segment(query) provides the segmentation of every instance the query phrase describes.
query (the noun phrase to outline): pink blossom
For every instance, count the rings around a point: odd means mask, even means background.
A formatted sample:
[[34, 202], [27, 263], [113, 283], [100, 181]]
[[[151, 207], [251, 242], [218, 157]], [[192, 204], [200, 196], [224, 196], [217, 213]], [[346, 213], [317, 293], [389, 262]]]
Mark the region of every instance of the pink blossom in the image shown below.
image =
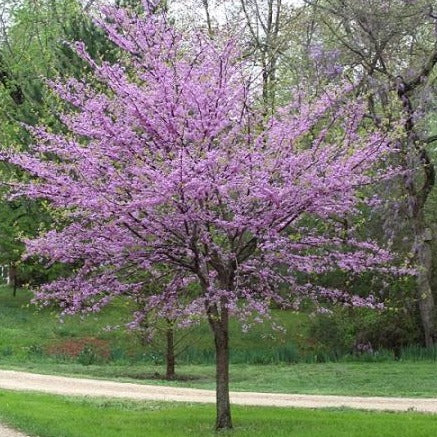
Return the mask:
[[[99, 63], [91, 59], [82, 43], [75, 44], [76, 52], [89, 64], [105, 91], [94, 90], [89, 84], [71, 79], [49, 85], [60, 98], [74, 106], [74, 111], [60, 115], [69, 133], [54, 133], [43, 127], [31, 129], [36, 143], [28, 153], [12, 153], [5, 158], [33, 176], [30, 182], [17, 185], [14, 194], [49, 200], [53, 206], [64, 210], [67, 218], [64, 228], [50, 231], [27, 243], [27, 255], [72, 265], [72, 275], [41, 287], [35, 298], [44, 304], [58, 302], [64, 313], [96, 312], [120, 295], [142, 302], [129, 327], [138, 327], [151, 310], [159, 316], [182, 320], [181, 324], [189, 324], [213, 307], [225, 308], [249, 324], [267, 316], [272, 303], [295, 308], [302, 299], [327, 300], [346, 305], [377, 307], [376, 299], [354, 296], [347, 290], [333, 290], [301, 282], [299, 275], [318, 275], [339, 269], [353, 275], [367, 270], [389, 272], [392, 255], [372, 241], [361, 242], [341, 233], [335, 223], [358, 212], [364, 200], [356, 191], [382, 177], [375, 168], [391, 151], [391, 134], [363, 126], [364, 104], [348, 99], [348, 89], [328, 89], [318, 102], [283, 107], [267, 122], [255, 104], [257, 91], [251, 87], [246, 68], [234, 41], [221, 44], [199, 35], [181, 35], [161, 15], [132, 16], [126, 11], [108, 6], [103, 9], [109, 19], [98, 23], [124, 54], [119, 64]], [[163, 268], [167, 273], [164, 279], [159, 275]]]

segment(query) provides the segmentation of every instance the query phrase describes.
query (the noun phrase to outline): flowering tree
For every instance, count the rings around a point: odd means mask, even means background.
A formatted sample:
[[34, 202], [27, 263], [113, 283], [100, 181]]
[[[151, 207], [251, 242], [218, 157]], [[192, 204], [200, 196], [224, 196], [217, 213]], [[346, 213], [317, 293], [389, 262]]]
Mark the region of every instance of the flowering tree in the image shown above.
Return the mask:
[[[315, 105], [300, 103], [282, 109], [270, 121], [257, 114], [249, 72], [233, 42], [218, 43], [198, 34], [183, 38], [163, 17], [151, 13], [140, 19], [119, 8], [105, 7], [100, 25], [122, 52], [119, 64], [97, 63], [88, 55], [83, 44], [76, 43], [77, 53], [89, 63], [101, 85], [94, 88], [82, 81], [71, 80], [51, 86], [73, 109], [61, 115], [67, 132], [55, 133], [43, 127], [32, 129], [36, 143], [29, 153], [11, 154], [8, 159], [34, 176], [32, 183], [17, 186], [17, 194], [50, 200], [54, 207], [65, 210], [67, 225], [26, 243], [28, 255], [74, 265], [72, 275], [43, 286], [36, 295], [41, 302], [60, 302], [64, 312], [97, 311], [117, 296], [139, 297], [143, 305], [132, 324], [140, 324], [149, 310], [181, 320], [203, 314], [208, 320], [214, 337], [217, 367], [217, 429], [232, 427], [229, 401], [228, 342], [229, 316], [236, 314], [243, 318], [254, 312], [257, 318], [267, 315], [271, 303], [296, 306], [301, 298], [323, 298], [350, 305], [374, 305], [372, 298], [363, 299], [341, 290], [332, 290], [311, 285], [307, 277], [337, 269], [354, 272], [386, 268], [391, 256], [372, 242], [357, 242], [339, 223], [342, 217], [357, 212], [360, 203], [355, 190], [376, 176], [375, 163], [389, 150], [389, 139], [383, 134], [376, 132], [359, 133], [364, 107], [357, 103], [342, 103], [344, 92], [328, 91]], [[164, 288], [151, 294], [149, 283], [159, 277], [164, 268], [167, 280]]]

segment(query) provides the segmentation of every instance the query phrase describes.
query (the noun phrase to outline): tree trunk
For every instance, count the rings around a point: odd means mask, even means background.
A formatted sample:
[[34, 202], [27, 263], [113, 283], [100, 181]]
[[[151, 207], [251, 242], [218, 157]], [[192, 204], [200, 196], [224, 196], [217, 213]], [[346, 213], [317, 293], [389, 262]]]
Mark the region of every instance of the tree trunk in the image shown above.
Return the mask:
[[167, 340], [166, 349], [166, 380], [173, 380], [175, 377], [175, 356], [174, 333], [174, 328], [172, 324], [168, 321], [168, 326], [166, 332], [166, 342]]
[[8, 283], [8, 284], [12, 286], [13, 288], [13, 295], [15, 298], [17, 291], [17, 269], [15, 264], [11, 262], [9, 265], [9, 271], [8, 276], [9, 274]]
[[396, 80], [397, 93], [402, 103], [404, 112], [407, 117], [404, 126], [407, 137], [407, 149], [405, 157], [406, 170], [417, 170], [417, 164], [419, 164], [423, 174], [422, 182], [415, 176], [405, 176], [405, 185], [408, 196], [414, 241], [414, 259], [417, 270], [417, 297], [421, 320], [424, 332], [424, 337], [426, 348], [434, 345], [435, 336], [434, 305], [434, 298], [432, 293], [431, 284], [432, 253], [431, 248], [432, 233], [430, 229], [426, 228], [424, 212], [426, 202], [436, 182], [436, 175], [434, 166], [424, 143], [419, 137], [416, 131], [415, 120], [415, 112], [410, 95], [414, 89], [421, 81], [414, 85], [405, 83], [402, 77], [398, 76]]
[[417, 216], [414, 224], [415, 240], [414, 251], [418, 267], [417, 278], [417, 289], [418, 303], [421, 319], [424, 334], [424, 338], [426, 347], [433, 347], [435, 340], [435, 329], [434, 298], [431, 287], [432, 252], [431, 247], [432, 234], [430, 229], [425, 228], [419, 217]]
[[209, 316], [209, 322], [214, 335], [216, 358], [216, 430], [232, 429], [232, 424], [229, 391], [229, 318], [228, 311], [223, 305], [220, 314], [217, 318], [212, 315]]

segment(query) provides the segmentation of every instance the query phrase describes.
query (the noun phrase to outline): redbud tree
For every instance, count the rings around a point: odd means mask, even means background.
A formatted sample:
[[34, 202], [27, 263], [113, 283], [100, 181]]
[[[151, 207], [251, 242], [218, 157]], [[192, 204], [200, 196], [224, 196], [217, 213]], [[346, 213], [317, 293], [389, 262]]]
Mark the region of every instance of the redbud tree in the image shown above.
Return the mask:
[[[328, 90], [320, 100], [311, 104], [299, 98], [267, 120], [257, 105], [257, 75], [241, 57], [235, 41], [214, 41], [201, 34], [181, 35], [163, 16], [153, 13], [138, 17], [122, 9], [106, 7], [98, 24], [121, 52], [119, 64], [93, 61], [81, 42], [75, 44], [76, 52], [88, 63], [94, 74], [93, 84], [72, 79], [50, 84], [68, 108], [60, 116], [66, 130], [56, 133], [43, 126], [31, 129], [36, 142], [29, 152], [11, 154], [8, 159], [31, 175], [30, 182], [16, 186], [16, 194], [45, 200], [64, 212], [64, 226], [27, 243], [27, 255], [72, 265], [71, 275], [45, 285], [35, 295], [43, 303], [58, 302], [65, 313], [96, 312], [116, 297], [138, 298], [144, 307], [135, 313], [132, 325], [139, 324], [150, 311], [186, 322], [203, 314], [213, 333], [216, 355], [217, 409], [216, 428], [232, 428], [229, 397], [229, 318], [234, 315], [243, 319], [267, 317], [271, 305], [297, 305], [301, 299], [328, 299], [348, 305], [375, 306], [374, 300], [311, 284], [308, 278], [339, 269], [348, 273], [389, 269], [390, 254], [371, 241], [359, 241], [339, 225], [343, 218], [359, 212], [363, 197], [356, 191], [381, 176], [375, 166], [390, 150], [390, 139], [382, 132], [362, 130], [364, 105], [345, 99], [346, 90]], [[162, 270], [168, 279], [162, 288], [150, 287], [150, 281], [160, 277]]]

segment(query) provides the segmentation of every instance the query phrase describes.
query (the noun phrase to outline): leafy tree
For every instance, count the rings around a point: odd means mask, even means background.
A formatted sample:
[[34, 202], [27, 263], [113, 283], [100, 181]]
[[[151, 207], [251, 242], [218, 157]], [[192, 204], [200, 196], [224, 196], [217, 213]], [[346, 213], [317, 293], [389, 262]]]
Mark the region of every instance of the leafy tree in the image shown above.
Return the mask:
[[[35, 179], [16, 187], [16, 194], [50, 201], [54, 208], [63, 209], [69, 221], [62, 230], [51, 230], [39, 238], [27, 242], [27, 254], [74, 266], [73, 274], [47, 284], [35, 295], [42, 303], [59, 302], [65, 313], [97, 311], [120, 295], [143, 303], [132, 324], [140, 324], [151, 311], [172, 314], [177, 307], [184, 319], [206, 316], [213, 334], [216, 352], [217, 404], [216, 429], [232, 428], [229, 397], [229, 317], [237, 314], [243, 321], [267, 317], [272, 303], [282, 306], [297, 305], [302, 299], [329, 300], [348, 305], [375, 307], [374, 297], [362, 298], [341, 290], [311, 284], [311, 275], [338, 269], [358, 273], [367, 270], [390, 272], [391, 255], [371, 241], [358, 241], [339, 224], [342, 217], [355, 213], [364, 200], [355, 190], [383, 176], [374, 167], [392, 148], [390, 135], [369, 125], [362, 131], [363, 104], [344, 100], [345, 89], [327, 91], [317, 104], [295, 103], [282, 109], [267, 123], [252, 103], [256, 99], [248, 68], [232, 41], [221, 43], [196, 33], [181, 35], [167, 22], [165, 14], [146, 14], [139, 18], [122, 9], [106, 7], [101, 10], [107, 18], [99, 23], [112, 41], [124, 51], [119, 63], [97, 62], [87, 53], [84, 43], [76, 43], [77, 53], [86, 61], [101, 85], [97, 87], [82, 80], [71, 79], [52, 85], [55, 92], [74, 109], [60, 115], [66, 129], [57, 133], [46, 127], [31, 129], [37, 144], [27, 153], [11, 153], [3, 158], [29, 173]], [[150, 278], [141, 271], [157, 275], [164, 268], [176, 278], [150, 296]], [[320, 132], [314, 139], [313, 128]]]
[[391, 184], [385, 198], [393, 199], [386, 214], [387, 228], [391, 234], [391, 238], [408, 252], [417, 267], [416, 296], [426, 346], [432, 346], [436, 338], [434, 294], [432, 288], [432, 245], [436, 243], [428, 217], [435, 222], [435, 215], [427, 213], [435, 203], [432, 198], [436, 178], [430, 145], [437, 139], [430, 131], [428, 120], [433, 118], [435, 69], [437, 61], [436, 15], [437, 3], [431, 0], [395, 1], [353, 0], [347, 2], [340, 0], [305, 0], [308, 8], [309, 25], [312, 30], [312, 47], [316, 49], [311, 54], [315, 63], [323, 64], [329, 56], [335, 53], [337, 63], [342, 67], [343, 73], [353, 79], [360, 77], [360, 86], [356, 91], [367, 96], [370, 114], [377, 126], [395, 119], [403, 119], [404, 138], [397, 158], [405, 170], [402, 178], [398, 178], [397, 185]]
[[[35, 125], [41, 122], [54, 127], [60, 124], [55, 114], [58, 102], [48, 90], [45, 81], [51, 78], [62, 76], [73, 76], [80, 77], [87, 73], [85, 64], [64, 42], [70, 40], [84, 40], [93, 56], [110, 58], [113, 46], [93, 24], [89, 17], [84, 15], [80, 3], [75, 0], [50, 0], [30, 1], [26, 0], [21, 2], [6, 2], [8, 19], [1, 27], [2, 39], [0, 46], [0, 119], [2, 127], [0, 131], [0, 143], [2, 148], [28, 149], [31, 139], [23, 125]], [[51, 223], [50, 209], [38, 202], [24, 201], [17, 199], [12, 202], [3, 196], [0, 205], [1, 212], [0, 235], [0, 263], [9, 266], [9, 279], [15, 290], [18, 282], [39, 282], [50, 273], [44, 269], [40, 269], [36, 263], [22, 262], [21, 258], [24, 247], [22, 239], [37, 235]], [[3, 182], [16, 180], [25, 177], [22, 173], [12, 169], [8, 166], [3, 166], [0, 171]]]
[[[201, 1], [202, 8], [198, 7], [200, 2], [191, 0], [179, 0], [170, 2], [169, 9], [179, 16], [183, 13], [181, 9], [188, 15], [187, 21], [196, 29], [201, 29], [203, 21], [210, 36], [216, 38], [225, 35], [234, 35], [238, 33], [238, 40], [244, 57], [250, 60], [259, 72], [257, 79], [262, 90], [260, 100], [268, 116], [272, 113], [277, 105], [284, 101], [283, 93], [287, 95], [286, 101], [288, 101], [289, 91], [288, 70], [295, 67], [290, 61], [290, 52], [295, 48], [290, 48], [290, 34], [292, 29], [299, 25], [301, 12], [292, 2], [279, 0], [241, 0], [233, 2], [218, 2], [206, 0]], [[296, 65], [300, 70], [303, 65]]]

